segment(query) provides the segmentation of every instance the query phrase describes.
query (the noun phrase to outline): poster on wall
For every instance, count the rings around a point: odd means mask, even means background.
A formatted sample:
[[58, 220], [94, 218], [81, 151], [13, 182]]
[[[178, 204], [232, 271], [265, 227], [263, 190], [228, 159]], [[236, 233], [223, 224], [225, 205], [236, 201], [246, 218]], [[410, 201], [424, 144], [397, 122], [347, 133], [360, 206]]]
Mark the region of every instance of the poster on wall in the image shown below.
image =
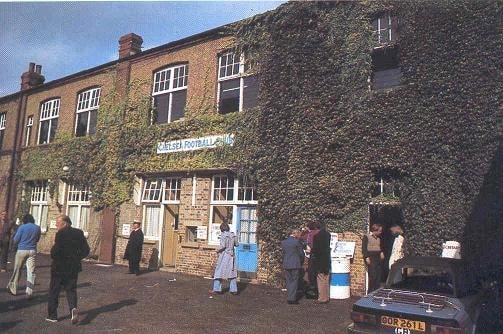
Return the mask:
[[131, 228], [130, 224], [123, 224], [122, 227], [122, 236], [129, 236], [130, 234], [130, 226]]
[[196, 231], [197, 235], [197, 239], [202, 240], [206, 240], [208, 231], [207, 228], [207, 226], [197, 226], [197, 230]]

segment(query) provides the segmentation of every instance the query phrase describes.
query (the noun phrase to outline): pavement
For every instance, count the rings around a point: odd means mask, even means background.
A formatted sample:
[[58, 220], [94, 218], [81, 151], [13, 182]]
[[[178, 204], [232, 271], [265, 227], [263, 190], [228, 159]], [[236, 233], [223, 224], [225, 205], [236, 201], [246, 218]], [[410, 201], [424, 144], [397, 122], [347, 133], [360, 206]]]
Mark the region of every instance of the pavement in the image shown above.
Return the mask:
[[7, 293], [6, 287], [13, 264], [9, 264], [8, 271], [0, 273], [0, 333], [154, 333], [272, 333], [346, 333], [346, 327], [350, 322], [349, 313], [352, 303], [357, 299], [332, 300], [327, 304], [316, 304], [314, 300], [301, 299], [299, 305], [287, 305], [286, 300], [286, 293], [280, 289], [268, 286], [240, 283], [237, 297], [228, 293], [214, 296], [209, 294], [212, 281], [201, 277], [159, 271], [143, 272], [140, 276], [126, 274], [127, 268], [123, 266], [102, 266], [95, 263], [83, 262], [83, 271], [79, 274], [78, 287], [80, 322], [76, 325], [71, 325], [68, 305], [63, 291], [60, 298], [57, 323], [51, 323], [44, 320], [47, 315], [47, 302], [50, 273], [50, 259], [48, 255], [37, 254], [36, 282], [33, 298], [29, 300], [24, 293], [26, 275], [23, 271], [17, 296]]

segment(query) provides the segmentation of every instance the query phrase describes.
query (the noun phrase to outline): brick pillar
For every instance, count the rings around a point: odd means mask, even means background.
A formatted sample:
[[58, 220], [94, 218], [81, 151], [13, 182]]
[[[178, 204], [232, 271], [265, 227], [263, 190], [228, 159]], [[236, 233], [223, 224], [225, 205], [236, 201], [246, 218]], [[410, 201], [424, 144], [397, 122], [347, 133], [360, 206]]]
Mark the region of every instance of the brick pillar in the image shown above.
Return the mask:
[[137, 54], [141, 52], [141, 48], [143, 41], [142, 37], [133, 33], [128, 34], [123, 36], [119, 38], [119, 59], [121, 59], [133, 55]]

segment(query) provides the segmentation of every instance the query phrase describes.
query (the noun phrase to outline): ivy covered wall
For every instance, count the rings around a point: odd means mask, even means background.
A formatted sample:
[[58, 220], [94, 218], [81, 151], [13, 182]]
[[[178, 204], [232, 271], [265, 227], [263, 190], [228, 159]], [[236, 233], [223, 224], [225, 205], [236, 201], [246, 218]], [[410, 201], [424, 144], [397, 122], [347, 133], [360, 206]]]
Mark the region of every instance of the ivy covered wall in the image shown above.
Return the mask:
[[[440, 255], [442, 240], [463, 241], [464, 253], [472, 253], [472, 247], [479, 247], [478, 256], [498, 256], [499, 265], [503, 263], [501, 242], [492, 246], [497, 253], [485, 252], [483, 243], [468, 242], [466, 231], [484, 225], [484, 235], [501, 235], [502, 225], [488, 222], [503, 218], [500, 211], [493, 210], [485, 216], [472, 214], [485, 189], [491, 188], [493, 196], [501, 192], [501, 137], [502, 133], [501, 108], [503, 99], [502, 84], [501, 29], [502, 1], [415, 1], [385, 2], [362, 1], [358, 2], [294, 2], [283, 5], [277, 10], [249, 20], [235, 27], [241, 48], [254, 56], [261, 73], [261, 107], [255, 113], [254, 142], [246, 150], [259, 181], [260, 238], [263, 242], [262, 267], [270, 268], [271, 280], [277, 279], [281, 255], [279, 242], [289, 228], [311, 221], [325, 221], [331, 231], [364, 231], [367, 211], [376, 172], [384, 170], [394, 171], [398, 182], [409, 254]], [[368, 80], [372, 72], [371, 53], [374, 46], [371, 21], [377, 14], [390, 11], [400, 19], [400, 68], [403, 76], [401, 85], [386, 91], [370, 91]]]

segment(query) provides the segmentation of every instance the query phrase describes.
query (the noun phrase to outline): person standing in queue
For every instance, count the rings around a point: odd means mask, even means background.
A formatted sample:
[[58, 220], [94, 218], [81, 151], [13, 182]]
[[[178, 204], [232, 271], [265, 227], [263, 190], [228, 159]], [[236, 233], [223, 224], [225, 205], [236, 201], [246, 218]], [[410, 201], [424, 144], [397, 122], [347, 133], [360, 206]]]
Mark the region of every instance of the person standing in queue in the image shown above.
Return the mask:
[[313, 238], [313, 247], [311, 251], [314, 269], [317, 274], [316, 279], [317, 279], [318, 297], [317, 303], [328, 303], [330, 296], [330, 289], [329, 282], [331, 266], [331, 260], [330, 253], [331, 251], [330, 246], [331, 234], [328, 232], [324, 223], [319, 223], [319, 231]]
[[368, 292], [372, 292], [380, 287], [381, 278], [382, 274], [382, 263], [385, 257], [381, 247], [381, 243], [382, 225], [377, 223], [370, 226], [370, 232], [363, 237], [362, 246], [362, 251], [365, 263], [367, 267], [368, 277]]
[[292, 229], [288, 238], [282, 241], [283, 263], [283, 269], [285, 270], [285, 274], [287, 293], [287, 304], [298, 304], [298, 287], [302, 265], [304, 258], [303, 244], [300, 240], [301, 233], [299, 229]]

